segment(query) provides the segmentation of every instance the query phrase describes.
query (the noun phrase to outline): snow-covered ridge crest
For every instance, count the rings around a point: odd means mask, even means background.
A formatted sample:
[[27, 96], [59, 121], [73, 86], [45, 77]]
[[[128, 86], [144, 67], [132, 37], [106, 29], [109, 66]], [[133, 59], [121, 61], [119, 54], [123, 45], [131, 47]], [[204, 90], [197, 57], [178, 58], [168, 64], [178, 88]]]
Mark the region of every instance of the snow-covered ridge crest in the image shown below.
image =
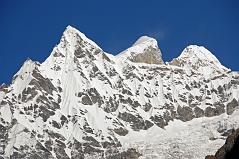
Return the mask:
[[32, 73], [35, 69], [39, 63], [37, 62], [32, 61], [29, 57], [24, 63], [21, 68], [15, 75], [13, 78], [13, 79], [11, 87], [14, 91], [16, 94], [22, 92], [29, 83], [31, 81], [32, 77]]
[[147, 42], [148, 45], [152, 45], [157, 46], [157, 42], [156, 39], [153, 38], [148, 36], [142, 36], [131, 46], [135, 46], [141, 44], [146, 44]]
[[74, 44], [77, 39], [78, 41], [77, 36], [77, 35], [85, 42], [97, 48], [101, 49], [95, 42], [89, 39], [86, 35], [75, 28], [69, 25], [68, 25], [65, 30], [63, 34], [63, 37], [61, 38], [65, 38], [69, 41], [67, 42], [70, 42]]
[[193, 64], [194, 64], [199, 61], [196, 60], [208, 61], [207, 62], [215, 64], [218, 68], [223, 68], [221, 69], [229, 70], [229, 69], [221, 65], [221, 63], [219, 61], [209, 50], [202, 46], [192, 45], [190, 45], [184, 49], [182, 53], [178, 58], [179, 59], [188, 59], [188, 63], [189, 62]]
[[129, 48], [118, 54], [116, 57], [120, 58], [121, 60], [125, 60], [127, 59], [133, 62], [139, 63], [156, 64], [163, 64], [162, 55], [157, 43], [156, 39], [146, 36], [142, 36]]
[[[235, 127], [239, 127], [238, 118], [239, 100], [239, 72], [226, 72], [221, 69], [218, 61], [197, 46], [191, 50], [187, 49], [172, 63], [166, 65], [162, 62], [161, 53], [155, 39], [148, 37], [141, 37], [128, 49], [122, 54], [116, 56], [106, 53], [79, 31], [71, 27], [67, 27], [63, 34], [60, 43], [55, 47], [46, 61], [41, 64], [28, 60], [24, 64], [9, 87], [0, 88], [0, 125], [2, 136], [0, 133], [0, 157], [9, 158], [34, 158], [38, 156], [42, 158], [64, 158], [68, 159], [81, 158], [123, 158], [121, 152], [130, 148], [140, 147], [143, 157], [151, 157], [154, 148], [158, 159], [163, 158], [173, 159], [179, 156], [185, 159], [200, 159], [215, 149], [214, 145], [218, 145], [224, 140], [223, 135]], [[212, 68], [211, 79], [206, 78], [203, 70], [208, 70]], [[153, 140], [153, 145], [148, 147], [148, 141]], [[235, 123], [227, 125], [229, 119]], [[128, 156], [137, 156], [137, 153]], [[223, 117], [226, 117], [224, 125]], [[196, 154], [200, 151], [200, 157]]]
[[192, 70], [197, 71], [205, 75], [206, 76], [210, 76], [214, 74], [222, 73], [230, 71], [231, 70], [222, 65], [216, 57], [208, 50], [205, 47], [201, 46], [194, 45], [190, 45], [186, 47], [178, 58], [174, 59], [171, 63], [172, 65], [176, 65], [182, 67], [188, 71], [189, 72]]
[[46, 71], [49, 67], [53, 70], [61, 71], [66, 70], [70, 68], [76, 67], [76, 63], [80, 63], [84, 61], [88, 61], [89, 62], [95, 59], [100, 59], [99, 55], [103, 56], [103, 50], [94, 42], [87, 37], [81, 32], [75, 28], [71, 26], [67, 26], [60, 40], [59, 44], [54, 47], [49, 57], [42, 63], [41, 68], [42, 72], [46, 72], [49, 73], [49, 71], [53, 73], [54, 75], [55, 73], [56, 72], [49, 70], [48, 72]]
[[[131, 60], [129, 61], [139, 63], [156, 64], [164, 64], [161, 51], [158, 45], [157, 40], [151, 37], [147, 36], [142, 36], [137, 39], [135, 43], [130, 47], [118, 54], [113, 58], [120, 61]], [[176, 63], [175, 61], [181, 61], [180, 67], [184, 67], [186, 65], [194, 65], [189, 69], [192, 69], [196, 65], [199, 67], [207, 65], [215, 68], [219, 70], [229, 71], [231, 69], [224, 67], [214, 55], [204, 47], [195, 45], [188, 45], [183, 51], [180, 56], [172, 61], [171, 63]], [[54, 48], [53, 52], [57, 50], [58, 51], [65, 49], [63, 52], [70, 53], [74, 57], [73, 53], [76, 49], [76, 46], [79, 45], [79, 41], [82, 41], [85, 49], [91, 50], [92, 48], [97, 49], [103, 52], [103, 51], [95, 42], [91, 40], [87, 37], [81, 32], [75, 28], [69, 25], [67, 26], [59, 43], [58, 47]], [[199, 64], [198, 65], [198, 61], [202, 61], [203, 65]]]

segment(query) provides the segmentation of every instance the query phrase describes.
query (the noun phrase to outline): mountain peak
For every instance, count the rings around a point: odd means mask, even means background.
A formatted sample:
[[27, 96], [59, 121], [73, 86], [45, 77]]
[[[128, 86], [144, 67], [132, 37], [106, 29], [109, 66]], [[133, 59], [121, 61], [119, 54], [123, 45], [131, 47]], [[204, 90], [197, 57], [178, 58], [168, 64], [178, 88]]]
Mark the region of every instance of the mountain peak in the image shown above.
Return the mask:
[[156, 64], [163, 64], [162, 55], [157, 43], [157, 41], [153, 38], [147, 36], [143, 36], [139, 38], [138, 38], [134, 44], [129, 48], [117, 55], [117, 57], [121, 58], [122, 59], [128, 59], [133, 62], [139, 63]]
[[206, 74], [209, 75], [217, 72], [220, 73], [231, 70], [222, 65], [219, 61], [209, 50], [202, 46], [192, 45], [188, 45], [183, 51], [180, 56], [172, 61], [171, 64], [196, 70], [206, 75]]
[[70, 25], [68, 25], [65, 30], [72, 30], [79, 31], [77, 29]]
[[193, 57], [199, 59], [213, 61], [217, 63], [221, 63], [219, 61], [209, 50], [202, 46], [194, 45], [190, 45], [188, 46], [184, 49], [182, 53], [178, 58], [191, 58]]
[[20, 76], [27, 73], [32, 72], [32, 70], [34, 70], [37, 64], [37, 63], [33, 61], [29, 58], [27, 58], [27, 59], [24, 63], [21, 68], [16, 74], [18, 76]]
[[156, 39], [153, 38], [148, 36], [142, 36], [139, 38], [138, 39], [132, 46], [135, 46], [141, 44], [150, 43], [156, 45], [157, 45], [157, 43]]
[[[152, 156], [152, 154], [158, 158], [199, 158], [203, 158], [209, 152], [214, 152], [217, 144], [221, 144], [225, 136], [234, 127], [239, 127], [239, 105], [238, 101], [239, 95], [239, 73], [224, 72], [218, 76], [218, 67], [214, 66], [220, 64], [212, 55], [199, 46], [188, 46], [177, 60], [180, 67], [169, 65], [162, 65], [161, 53], [156, 40], [149, 37], [140, 37], [135, 44], [118, 56], [110, 55], [92, 45], [90, 40], [77, 30], [70, 26], [65, 29], [60, 44], [55, 47], [46, 61], [41, 64], [28, 59], [17, 73], [9, 86], [0, 85], [0, 142], [0, 158], [55, 158], [127, 158], [133, 156], [134, 158]], [[213, 71], [210, 79], [206, 78], [204, 73]], [[188, 75], [187, 70], [191, 71], [192, 76]], [[136, 155], [139, 147], [140, 155]]]
[[90, 45], [96, 48], [100, 48], [95, 42], [89, 39], [86, 35], [75, 28], [69, 25], [68, 25], [65, 30], [61, 39], [61, 42], [66, 40], [67, 41], [69, 42], [67, 43], [77, 44], [77, 42], [82, 41], [85, 43], [87, 44], [85, 45]]

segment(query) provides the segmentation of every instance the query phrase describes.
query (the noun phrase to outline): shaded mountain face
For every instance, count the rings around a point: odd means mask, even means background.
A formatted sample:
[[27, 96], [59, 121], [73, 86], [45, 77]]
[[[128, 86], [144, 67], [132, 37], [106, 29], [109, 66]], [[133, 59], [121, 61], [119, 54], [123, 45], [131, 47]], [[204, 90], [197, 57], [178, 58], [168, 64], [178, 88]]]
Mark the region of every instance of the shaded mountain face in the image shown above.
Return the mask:
[[[27, 60], [13, 78], [12, 84], [8, 86], [4, 85], [0, 86], [0, 135], [0, 155], [4, 158], [118, 158], [126, 157], [138, 158], [157, 154], [156, 158], [174, 158], [178, 156], [189, 159], [204, 157], [216, 149], [209, 144], [221, 144], [228, 129], [239, 126], [236, 113], [238, 108], [239, 86], [239, 72], [233, 72], [221, 65], [214, 55], [205, 48], [193, 45], [186, 48], [180, 56], [171, 62], [164, 64], [160, 50], [155, 39], [145, 36], [140, 38], [133, 46], [116, 56], [104, 52], [99, 46], [73, 27], [68, 26], [64, 32], [59, 44], [55, 47], [48, 58], [42, 63]], [[153, 138], [157, 139], [154, 146], [150, 148], [151, 152], [146, 151], [146, 142]], [[184, 145], [189, 143], [203, 144], [207, 151], [194, 145], [189, 151]], [[189, 132], [197, 136], [189, 140], [183, 140]], [[152, 149], [164, 145], [163, 153]], [[201, 156], [197, 156], [198, 151], [202, 151]], [[214, 123], [213, 129], [210, 123]], [[173, 124], [175, 128], [171, 129]], [[181, 125], [180, 129], [177, 124]]]
[[239, 155], [239, 129], [235, 130], [233, 130], [231, 134], [230, 134], [226, 140], [225, 144], [216, 152], [215, 156], [207, 156], [206, 159], [238, 159]]
[[161, 52], [159, 48], [156, 40], [150, 37], [146, 36], [142, 36], [129, 48], [117, 55], [117, 58], [121, 58], [122, 61], [126, 59], [136, 63], [157, 64], [163, 64], [162, 56]]

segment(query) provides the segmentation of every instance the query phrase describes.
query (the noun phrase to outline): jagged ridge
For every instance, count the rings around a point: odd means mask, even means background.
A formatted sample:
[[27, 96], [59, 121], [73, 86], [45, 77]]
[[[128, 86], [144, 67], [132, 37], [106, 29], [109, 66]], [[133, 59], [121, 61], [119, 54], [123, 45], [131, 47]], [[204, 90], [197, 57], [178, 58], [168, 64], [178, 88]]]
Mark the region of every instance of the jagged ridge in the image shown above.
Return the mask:
[[[41, 158], [89, 158], [93, 156], [104, 156], [104, 158], [114, 158], [118, 155], [122, 155], [130, 138], [142, 132], [149, 133], [154, 130], [158, 132], [165, 130], [170, 122], [181, 121], [186, 122], [197, 118], [218, 116], [223, 114], [230, 115], [238, 108], [238, 94], [239, 74], [235, 72], [229, 72], [209, 51], [197, 46], [190, 46], [176, 59], [169, 63], [164, 64], [161, 53], [156, 40], [148, 37], [140, 38], [133, 46], [116, 56], [105, 53], [97, 44], [87, 38], [84, 34], [69, 25], [64, 32], [59, 44], [53, 50], [49, 57], [42, 64], [27, 60], [15, 76], [11, 85], [0, 88], [0, 106], [2, 135], [0, 137], [2, 142], [0, 154], [4, 157], [23, 158], [33, 158], [37, 156]], [[211, 69], [210, 73], [205, 74], [204, 69]], [[207, 54], [206, 61], [201, 54]]]

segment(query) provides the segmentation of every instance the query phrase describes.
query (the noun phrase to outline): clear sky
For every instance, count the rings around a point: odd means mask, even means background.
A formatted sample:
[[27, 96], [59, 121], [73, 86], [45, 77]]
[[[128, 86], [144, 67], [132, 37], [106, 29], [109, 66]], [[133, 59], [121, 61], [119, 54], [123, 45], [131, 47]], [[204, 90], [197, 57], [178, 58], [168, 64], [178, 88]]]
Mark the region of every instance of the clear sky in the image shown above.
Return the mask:
[[13, 76], [28, 57], [36, 61], [43, 62], [49, 55], [52, 49], [59, 41], [62, 33], [67, 25], [72, 25], [84, 33], [104, 50], [115, 55], [133, 44], [137, 38], [143, 35], [151, 36], [157, 39], [163, 55], [164, 61], [169, 61], [178, 56], [185, 47], [190, 44], [202, 45], [209, 49], [221, 62], [224, 65], [234, 70], [239, 70], [239, 0], [131, 0], [40, 0], [0, 0], [0, 83], [10, 83]]

